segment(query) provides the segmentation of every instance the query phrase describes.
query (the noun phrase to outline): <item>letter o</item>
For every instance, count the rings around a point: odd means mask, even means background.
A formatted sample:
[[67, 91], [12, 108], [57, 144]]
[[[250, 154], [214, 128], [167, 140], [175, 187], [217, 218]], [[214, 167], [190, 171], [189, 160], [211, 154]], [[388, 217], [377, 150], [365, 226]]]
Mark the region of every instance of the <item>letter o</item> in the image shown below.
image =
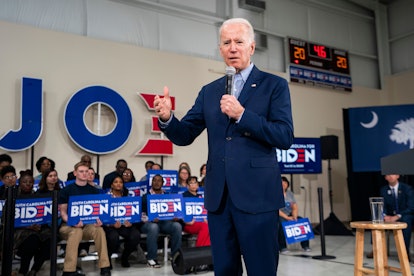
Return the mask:
[[[65, 127], [70, 138], [76, 145], [88, 152], [99, 154], [104, 154], [113, 152], [119, 149], [127, 142], [132, 126], [132, 116], [129, 108], [125, 100], [115, 91], [106, 87], [100, 86], [92, 86], [83, 89], [72, 95], [65, 108], [64, 121]], [[97, 135], [91, 132], [87, 127], [84, 120], [85, 114], [88, 109], [92, 104], [103, 103], [109, 106], [114, 112], [116, 120], [114, 129], [106, 135]]]

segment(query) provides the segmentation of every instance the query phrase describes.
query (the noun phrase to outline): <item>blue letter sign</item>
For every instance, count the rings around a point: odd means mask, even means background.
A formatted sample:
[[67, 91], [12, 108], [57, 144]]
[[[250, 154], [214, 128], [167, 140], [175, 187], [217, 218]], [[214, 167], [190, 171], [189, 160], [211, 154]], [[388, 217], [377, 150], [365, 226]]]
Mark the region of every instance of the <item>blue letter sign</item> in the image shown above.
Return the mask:
[[[98, 154], [103, 154], [113, 152], [120, 148], [126, 143], [130, 133], [132, 125], [132, 116], [129, 107], [123, 98], [117, 93], [111, 89], [101, 86], [92, 86], [83, 89], [75, 93], [68, 102], [66, 107], [64, 116], [65, 126], [70, 137], [75, 144], [86, 151]], [[116, 121], [114, 129], [106, 135], [97, 135], [91, 132], [87, 127], [84, 121], [84, 116], [88, 108], [92, 105], [98, 103], [103, 103], [111, 107], [116, 117]]]
[[21, 110], [21, 125], [19, 130], [9, 130], [4, 136], [0, 137], [0, 148], [10, 151], [21, 151], [29, 148], [37, 142], [42, 132], [42, 79], [23, 78], [22, 83]]

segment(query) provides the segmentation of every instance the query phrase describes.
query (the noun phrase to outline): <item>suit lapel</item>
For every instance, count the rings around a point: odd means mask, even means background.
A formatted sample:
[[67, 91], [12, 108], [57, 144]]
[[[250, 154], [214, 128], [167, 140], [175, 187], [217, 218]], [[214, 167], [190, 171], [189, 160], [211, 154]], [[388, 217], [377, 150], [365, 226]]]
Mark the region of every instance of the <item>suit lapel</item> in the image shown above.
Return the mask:
[[258, 67], [254, 66], [248, 78], [245, 83], [241, 92], [238, 101], [239, 99], [240, 104], [244, 106], [245, 104], [251, 96], [255, 93], [256, 89], [258, 89], [261, 81], [261, 72], [256, 68]]

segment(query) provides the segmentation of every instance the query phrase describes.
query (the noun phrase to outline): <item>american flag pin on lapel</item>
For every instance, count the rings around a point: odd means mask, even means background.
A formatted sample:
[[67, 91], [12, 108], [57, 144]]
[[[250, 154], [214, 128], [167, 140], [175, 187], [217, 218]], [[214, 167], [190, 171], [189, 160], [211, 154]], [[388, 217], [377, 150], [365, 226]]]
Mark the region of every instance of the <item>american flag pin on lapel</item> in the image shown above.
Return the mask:
[[252, 84], [251, 87], [256, 87], [256, 84]]

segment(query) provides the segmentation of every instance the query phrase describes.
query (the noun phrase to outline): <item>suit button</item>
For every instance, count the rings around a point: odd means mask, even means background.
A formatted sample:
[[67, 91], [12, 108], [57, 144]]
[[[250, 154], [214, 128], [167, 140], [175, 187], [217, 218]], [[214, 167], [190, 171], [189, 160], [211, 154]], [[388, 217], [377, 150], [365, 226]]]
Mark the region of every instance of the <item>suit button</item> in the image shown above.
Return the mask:
[[249, 132], [245, 132], [244, 135], [245, 136], [249, 137], [250, 135], [251, 137], [251, 133]]
[[226, 137], [227, 142], [228, 141], [232, 140], [232, 137]]

